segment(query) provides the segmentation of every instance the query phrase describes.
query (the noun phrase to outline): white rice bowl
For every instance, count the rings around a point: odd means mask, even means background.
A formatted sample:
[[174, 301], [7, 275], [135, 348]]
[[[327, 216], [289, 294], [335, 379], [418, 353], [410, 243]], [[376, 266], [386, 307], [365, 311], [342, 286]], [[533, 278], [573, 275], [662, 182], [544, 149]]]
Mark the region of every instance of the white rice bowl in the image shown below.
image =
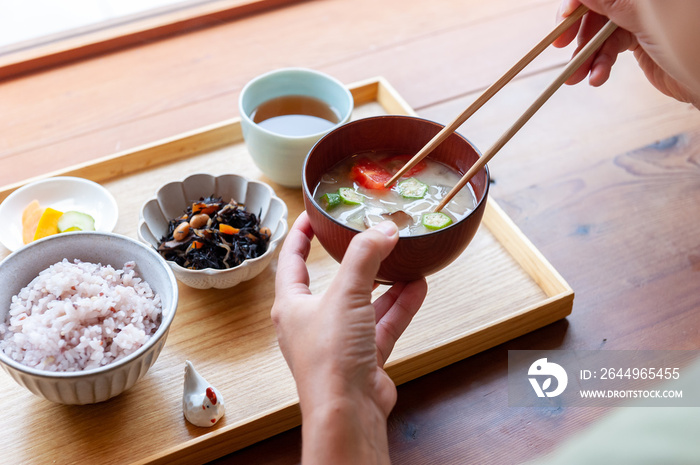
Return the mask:
[[65, 259], [44, 270], [16, 295], [12, 299], [6, 319], [0, 323], [0, 350], [13, 360], [33, 368], [57, 372], [73, 372], [102, 367], [126, 357], [141, 348], [155, 333], [162, 319], [160, 296], [154, 293], [149, 284], [136, 275], [134, 262], [127, 262], [122, 269], [76, 260], [72, 263]]

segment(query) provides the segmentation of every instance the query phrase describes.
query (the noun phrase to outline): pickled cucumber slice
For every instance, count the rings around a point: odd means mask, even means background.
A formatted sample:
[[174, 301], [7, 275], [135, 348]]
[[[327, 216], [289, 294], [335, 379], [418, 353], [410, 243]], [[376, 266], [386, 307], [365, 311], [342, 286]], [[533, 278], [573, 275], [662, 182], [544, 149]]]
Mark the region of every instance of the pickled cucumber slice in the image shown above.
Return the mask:
[[428, 189], [428, 185], [422, 182], [417, 179], [412, 177], [400, 182], [398, 185], [398, 190], [399, 194], [405, 198], [414, 199], [419, 199], [423, 198], [426, 194]]
[[58, 220], [57, 226], [59, 232], [65, 232], [78, 230], [83, 231], [95, 231], [95, 222], [92, 216], [81, 212], [73, 211], [69, 211], [64, 213]]
[[350, 205], [359, 205], [363, 203], [363, 196], [354, 190], [350, 188], [340, 188], [339, 193], [340, 199], [342, 203]]
[[443, 213], [439, 212], [434, 212], [430, 213], [422, 214], [422, 224], [427, 228], [431, 230], [436, 230], [441, 229], [451, 224], [452, 224], [452, 219], [447, 215]]
[[336, 207], [341, 203], [340, 196], [338, 193], [327, 193], [320, 197], [320, 202], [324, 209], [327, 211], [331, 210]]

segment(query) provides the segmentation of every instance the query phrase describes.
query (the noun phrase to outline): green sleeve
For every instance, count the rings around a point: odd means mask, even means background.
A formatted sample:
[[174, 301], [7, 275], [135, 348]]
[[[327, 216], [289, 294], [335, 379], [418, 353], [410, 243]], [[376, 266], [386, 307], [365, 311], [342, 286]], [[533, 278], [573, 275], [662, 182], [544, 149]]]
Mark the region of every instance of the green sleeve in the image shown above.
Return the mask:
[[[565, 442], [549, 455], [527, 463], [531, 465], [592, 465], [608, 464], [623, 465], [627, 464], [642, 465], [672, 464], [677, 465], [689, 464], [695, 465], [700, 464], [700, 407], [620, 407], [611, 410], [611, 413], [573, 438]], [[696, 362], [684, 369], [685, 382], [684, 386], [700, 389], [700, 363]]]

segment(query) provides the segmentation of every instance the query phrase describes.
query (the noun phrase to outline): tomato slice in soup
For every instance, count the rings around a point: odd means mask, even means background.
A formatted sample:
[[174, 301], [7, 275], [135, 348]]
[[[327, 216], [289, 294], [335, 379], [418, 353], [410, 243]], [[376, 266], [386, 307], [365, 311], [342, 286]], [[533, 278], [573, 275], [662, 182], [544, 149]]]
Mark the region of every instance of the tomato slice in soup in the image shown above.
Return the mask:
[[[413, 157], [410, 155], [397, 155], [384, 158], [378, 163], [372, 160], [365, 158], [358, 159], [353, 166], [352, 171], [352, 176], [353, 180], [362, 186], [369, 189], [384, 189], [384, 184], [391, 179], [391, 177]], [[427, 166], [426, 161], [421, 161], [403, 175], [405, 178], [414, 176], [424, 170]]]
[[385, 189], [384, 184], [391, 179], [391, 174], [384, 168], [378, 164], [366, 158], [361, 158], [355, 162], [352, 168], [351, 175], [354, 181], [365, 188], [372, 189]]
[[[389, 157], [384, 160], [383, 164], [390, 173], [394, 174], [407, 163], [414, 156], [406, 154], [407, 155], [398, 155]], [[427, 166], [426, 161], [422, 160], [405, 173], [402, 177], [412, 177], [424, 170]]]

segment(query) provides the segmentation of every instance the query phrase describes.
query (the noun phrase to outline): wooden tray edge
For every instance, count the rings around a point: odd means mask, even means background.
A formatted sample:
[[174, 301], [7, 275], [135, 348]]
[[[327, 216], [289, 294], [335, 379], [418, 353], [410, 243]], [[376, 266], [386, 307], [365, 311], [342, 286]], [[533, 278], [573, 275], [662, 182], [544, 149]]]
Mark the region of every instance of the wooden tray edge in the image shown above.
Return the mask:
[[[78, 176], [97, 182], [102, 182], [186, 158], [196, 154], [212, 150], [239, 142], [243, 140], [239, 116], [213, 124], [99, 158], [0, 187], [0, 202], [17, 189], [29, 183], [55, 176]], [[383, 77], [375, 77], [348, 85], [357, 106], [376, 101], [393, 113], [411, 115], [415, 113]]]
[[[564, 318], [571, 313], [574, 292], [550, 298], [543, 304], [539, 303], [523, 309], [516, 315], [506, 318], [487, 328], [426, 351], [420, 354], [394, 361], [385, 368], [397, 386], [454, 363]], [[197, 439], [145, 459], [135, 463], [141, 465], [192, 464], [202, 464], [291, 429], [301, 424], [301, 413], [297, 402], [243, 425], [231, 425], [215, 436], [203, 436]], [[419, 357], [421, 364], [415, 362]]]
[[496, 201], [489, 197], [487, 205], [482, 222], [491, 232], [494, 236], [516, 261], [532, 278], [542, 289], [548, 297], [559, 297], [563, 298], [571, 294], [572, 301], [574, 295], [573, 290], [560, 274], [534, 245], [522, 232], [514, 222], [503, 210]]
[[131, 465], [184, 465], [203, 464], [221, 457], [234, 451], [239, 450], [263, 440], [301, 425], [301, 413], [297, 402], [293, 402], [282, 408], [271, 413], [262, 415], [254, 420], [238, 425], [228, 425], [221, 433], [214, 436], [204, 435], [180, 446], [176, 446], [164, 451], [134, 463]]
[[[548, 298], [545, 302], [526, 307], [516, 314], [512, 315], [474, 333], [460, 337], [419, 354], [414, 354], [404, 359], [396, 360], [385, 368], [387, 372], [397, 385], [402, 384], [498, 345], [564, 318], [571, 313], [573, 298], [573, 293]], [[420, 366], [415, 363], [418, 358], [421, 362]]]

